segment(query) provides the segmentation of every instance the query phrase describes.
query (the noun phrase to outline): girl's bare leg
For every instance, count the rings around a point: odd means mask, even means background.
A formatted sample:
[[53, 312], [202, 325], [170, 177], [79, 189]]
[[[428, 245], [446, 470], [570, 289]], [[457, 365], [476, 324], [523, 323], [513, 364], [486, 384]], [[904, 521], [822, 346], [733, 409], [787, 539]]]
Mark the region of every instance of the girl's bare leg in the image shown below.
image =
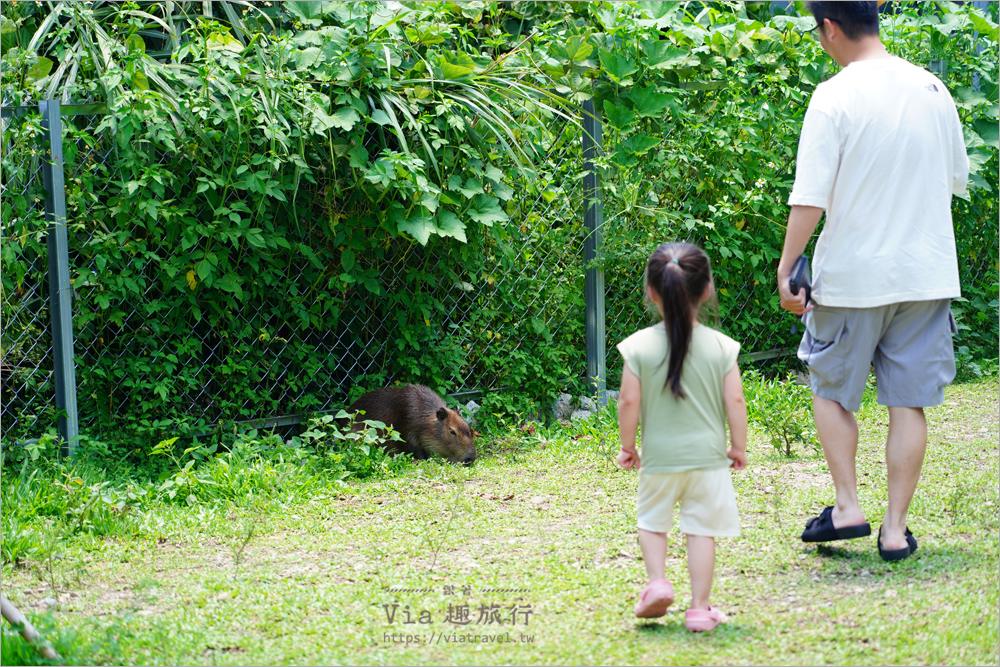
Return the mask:
[[713, 581], [715, 553], [714, 537], [686, 535], [688, 564], [692, 596], [691, 608], [707, 610]]
[[665, 558], [667, 542], [666, 533], [658, 533], [639, 529], [639, 541], [648, 577], [650, 582], [665, 579]]

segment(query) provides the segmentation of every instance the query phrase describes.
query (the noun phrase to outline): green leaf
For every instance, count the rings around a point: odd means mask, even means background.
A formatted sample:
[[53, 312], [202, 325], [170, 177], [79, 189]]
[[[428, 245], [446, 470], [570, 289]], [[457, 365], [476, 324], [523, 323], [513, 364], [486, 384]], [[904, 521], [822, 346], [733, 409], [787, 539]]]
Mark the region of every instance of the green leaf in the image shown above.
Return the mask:
[[660, 143], [661, 139], [657, 137], [650, 136], [644, 133], [640, 133], [629, 137], [621, 144], [622, 149], [631, 154], [638, 155], [642, 155]]
[[423, 192], [420, 197], [420, 203], [429, 211], [433, 213], [437, 211], [439, 204], [439, 196], [430, 192]]
[[594, 47], [586, 41], [586, 37], [582, 35], [574, 35], [568, 39], [563, 48], [565, 52], [567, 60], [577, 62], [587, 59], [593, 51]]
[[498, 183], [493, 186], [492, 191], [493, 194], [503, 201], [509, 201], [513, 196], [513, 190], [506, 183]]
[[485, 194], [480, 194], [473, 199], [472, 204], [467, 213], [470, 218], [487, 226], [491, 226], [495, 222], [506, 222], [509, 218], [499, 205], [498, 199]]
[[411, 42], [427, 45], [439, 44], [444, 42], [446, 38], [444, 33], [438, 28], [432, 25], [422, 25], [418, 26], [407, 26], [404, 31], [407, 39]]
[[968, 20], [965, 16], [952, 13], [946, 13], [942, 18], [941, 23], [935, 23], [932, 27], [945, 37], [950, 37], [955, 30], [960, 28], [966, 24]]
[[399, 231], [407, 233], [414, 237], [422, 246], [425, 246], [431, 234], [436, 234], [438, 229], [435, 223], [434, 216], [428, 212], [422, 207], [418, 206], [416, 214], [406, 219], [398, 224]]
[[980, 13], [979, 9], [975, 9], [969, 13], [969, 17], [976, 30], [982, 34], [987, 36], [995, 42], [1000, 38], [1000, 27], [987, 17]]
[[480, 194], [484, 192], [482, 184], [474, 179], [468, 178], [464, 186], [460, 186], [456, 189], [461, 192], [467, 198], [471, 198], [478, 194]]
[[828, 69], [828, 60], [822, 58], [820, 61], [811, 65], [802, 67], [800, 77], [803, 82], [813, 85], [818, 85], [823, 79]]
[[602, 26], [607, 29], [611, 29], [615, 27], [618, 21], [618, 10], [614, 3], [610, 3], [597, 11], [596, 14]]
[[365, 179], [373, 183], [380, 183], [384, 187], [388, 187], [396, 177], [396, 173], [395, 166], [388, 159], [380, 157], [376, 161], [365, 173]]
[[28, 69], [25, 76], [29, 79], [41, 79], [47, 76], [51, 72], [53, 65], [53, 61], [43, 56], [37, 59]]
[[1000, 148], [1000, 128], [996, 121], [992, 121], [985, 119], [978, 119], [973, 123], [973, 127], [986, 144], [995, 148]]
[[144, 73], [140, 71], [136, 71], [131, 78], [133, 85], [137, 88], [141, 90], [148, 90], [150, 89], [148, 77]]
[[341, 264], [345, 271], [346, 272], [351, 272], [356, 263], [356, 256], [353, 250], [347, 249], [343, 251], [341, 258]]
[[129, 52], [136, 52], [145, 54], [146, 48], [145, 44], [141, 36], [134, 34], [125, 39], [125, 43]]
[[657, 92], [652, 86], [640, 89], [634, 89], [628, 93], [629, 99], [633, 102], [635, 113], [640, 117], [657, 117], [663, 115], [664, 110], [674, 102], [674, 98], [671, 95]]
[[460, 79], [472, 74], [476, 68], [475, 62], [465, 53], [447, 53], [442, 53], [440, 65], [443, 78], [451, 80]]
[[332, 12], [337, 3], [324, 1], [323, 2], [311, 1], [287, 1], [280, 4], [283, 8], [300, 21], [305, 24], [317, 27], [322, 25], [323, 22], [321, 17]]
[[243, 45], [235, 38], [229, 34], [221, 33], [217, 33], [210, 36], [207, 41], [208, 50], [224, 50], [238, 53], [244, 50]]
[[291, 57], [299, 69], [305, 69], [313, 67], [320, 59], [322, 55], [322, 51], [318, 48], [314, 47], [310, 47], [303, 50], [294, 52]]
[[682, 68], [691, 64], [698, 64], [699, 58], [688, 49], [677, 47], [669, 42], [661, 40], [650, 40], [642, 43], [641, 47], [647, 58], [647, 65], [656, 69], [671, 69]]
[[991, 157], [990, 153], [984, 151], [986, 149], [980, 149], [976, 150], [972, 150], [968, 152], [969, 168], [970, 174], [978, 174], [984, 165], [988, 163]]
[[323, 109], [318, 106], [312, 107], [313, 117], [312, 130], [320, 132], [324, 132], [329, 129], [336, 128], [345, 131], [351, 130], [360, 119], [359, 114], [352, 107], [346, 106], [339, 109], [332, 115], [327, 114]]
[[616, 52], [612, 53], [602, 48], [599, 51], [600, 62], [606, 73], [616, 82], [626, 85], [631, 85], [631, 80], [627, 78], [638, 70], [638, 65], [628, 57]]
[[956, 90], [956, 106], [967, 109], [972, 108], [979, 104], [989, 103], [989, 100], [983, 92], [963, 87]]
[[250, 228], [246, 233], [245, 237], [249, 245], [259, 249], [266, 248], [267, 245], [262, 236], [260, 228]]
[[987, 144], [972, 127], [967, 125], [962, 127], [966, 149], [970, 149], [979, 146], [984, 146]]
[[237, 299], [243, 300], [243, 291], [241, 287], [239, 278], [234, 275], [229, 274], [216, 281], [214, 285], [223, 290], [233, 293]]
[[678, 6], [682, 4], [681, 2], [655, 1], [643, 1], [635, 3], [642, 10], [644, 14], [654, 19], [660, 19], [671, 16], [674, 14]]
[[465, 232], [465, 226], [454, 213], [447, 211], [443, 211], [439, 213], [437, 220], [437, 233], [441, 236], [453, 237], [463, 243], [467, 243], [467, 238]]
[[635, 114], [631, 110], [613, 103], [609, 100], [604, 100], [604, 106], [605, 116], [610, 125], [618, 129], [623, 130], [630, 128], [635, 119]]
[[356, 146], [348, 152], [349, 161], [350, 167], [359, 168], [367, 168], [369, 157], [368, 151], [362, 146]]
[[752, 35], [752, 38], [759, 40], [776, 41], [780, 42], [784, 39], [782, 33], [770, 27], [765, 26], [757, 29]]
[[391, 119], [384, 111], [380, 109], [376, 109], [372, 114], [370, 118], [374, 122], [382, 126], [387, 125], [391, 123]]
[[771, 23], [779, 30], [787, 30], [790, 24], [795, 29], [801, 31], [805, 31], [814, 27], [816, 23], [813, 17], [809, 16], [799, 16], [777, 15], [772, 18]]
[[480, 0], [475, 0], [458, 3], [463, 16], [470, 19], [474, 22], [478, 22], [481, 18], [486, 5], [486, 3]]

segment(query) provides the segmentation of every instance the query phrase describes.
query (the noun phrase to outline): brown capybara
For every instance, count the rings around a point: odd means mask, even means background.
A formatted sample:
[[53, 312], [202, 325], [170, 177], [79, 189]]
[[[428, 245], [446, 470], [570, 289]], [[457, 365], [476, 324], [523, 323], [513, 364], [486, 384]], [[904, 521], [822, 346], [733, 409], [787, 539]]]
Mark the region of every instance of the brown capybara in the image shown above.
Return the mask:
[[404, 442], [388, 441], [385, 446], [388, 450], [412, 454], [415, 459], [427, 459], [431, 453], [435, 453], [450, 461], [469, 465], [476, 459], [476, 450], [473, 441], [473, 431], [456, 411], [448, 408], [440, 397], [427, 386], [409, 384], [401, 387], [388, 387], [366, 393], [351, 405], [347, 412], [355, 414], [363, 410], [365, 414], [355, 417], [356, 421], [366, 420], [376, 420], [391, 426], [399, 432]]

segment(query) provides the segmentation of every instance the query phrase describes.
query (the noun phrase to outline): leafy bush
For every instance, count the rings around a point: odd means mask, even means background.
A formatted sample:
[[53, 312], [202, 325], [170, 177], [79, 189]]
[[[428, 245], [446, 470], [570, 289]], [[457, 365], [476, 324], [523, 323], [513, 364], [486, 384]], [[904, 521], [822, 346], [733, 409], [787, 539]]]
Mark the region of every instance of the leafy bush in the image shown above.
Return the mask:
[[399, 440], [399, 433], [377, 421], [363, 420], [359, 429], [352, 429], [354, 416], [342, 411], [336, 417], [328, 415], [310, 419], [304, 432], [285, 441], [276, 434], [262, 435], [256, 429], [241, 433], [221, 452], [218, 444], [204, 444], [196, 442], [177, 453], [178, 436], [164, 440], [151, 449], [150, 456], [166, 456], [174, 465], [161, 474], [157, 493], [167, 501], [182, 501], [188, 505], [223, 501], [250, 502], [258, 498], [280, 498], [286, 501], [295, 497], [317, 492], [349, 478], [359, 479], [396, 473], [410, 460], [408, 455], [389, 456], [382, 445], [391, 440]]
[[37, 530], [26, 523], [19, 514], [9, 510], [10, 505], [5, 503], [6, 506], [3, 513], [0, 517], [0, 562], [9, 563], [18, 566], [31, 558], [42, 548], [41, 537]]
[[789, 374], [785, 380], [771, 379], [753, 372], [746, 372], [744, 376], [744, 387], [749, 421], [760, 425], [768, 435], [775, 450], [789, 457], [794, 455], [793, 446], [798, 442], [816, 451], [821, 449], [816, 433], [812, 412], [812, 397], [811, 388], [796, 383], [794, 375]]
[[209, 501], [224, 500], [239, 503], [251, 503], [258, 499], [277, 499], [282, 502], [289, 502], [299, 497], [317, 494], [330, 485], [322, 473], [306, 463], [300, 452], [290, 450], [277, 435], [259, 435], [257, 431], [252, 430], [239, 436], [228, 451], [213, 457], [198, 472], [204, 484], [200, 489], [199, 499]]
[[359, 419], [360, 416], [341, 411], [335, 416], [326, 415], [308, 420], [306, 432], [291, 441], [292, 447], [300, 447], [309, 452], [319, 468], [339, 479], [351, 477], [362, 479], [372, 476], [391, 474], [400, 470], [411, 457], [407, 454], [390, 456], [383, 446], [391, 440], [402, 441], [398, 432], [377, 420]]

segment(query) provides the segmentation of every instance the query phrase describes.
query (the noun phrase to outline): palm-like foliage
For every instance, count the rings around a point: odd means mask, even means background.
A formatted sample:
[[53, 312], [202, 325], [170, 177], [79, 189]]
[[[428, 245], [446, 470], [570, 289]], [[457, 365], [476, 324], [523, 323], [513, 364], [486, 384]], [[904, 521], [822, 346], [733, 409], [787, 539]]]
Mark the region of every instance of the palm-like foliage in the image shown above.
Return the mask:
[[[61, 97], [65, 101], [100, 101], [114, 109], [117, 100], [131, 91], [150, 91], [170, 109], [176, 123], [185, 98], [204, 95], [221, 104], [232, 103], [233, 87], [256, 87], [264, 114], [273, 122], [278, 109], [297, 109], [321, 120], [312, 127], [323, 127], [336, 109], [316, 107], [314, 93], [339, 87], [368, 86], [369, 112], [382, 111], [390, 121], [385, 128], [405, 154], [415, 151], [439, 183], [443, 177], [437, 153], [418, 108], [443, 103], [462, 118], [461, 130], [484, 157], [499, 157], [528, 174], [536, 155], [532, 144], [516, 131], [524, 113], [570, 118], [563, 99], [537, 85], [515, 42], [494, 59], [474, 50], [482, 45], [453, 38], [443, 29], [447, 10], [398, 3], [252, 2], [231, 0], [215, 2], [14, 2], [3, 5], [3, 29], [5, 102]], [[327, 56], [347, 53], [332, 47], [347, 32], [354, 55], [334, 64]], [[236, 60], [235, 76], [216, 76], [220, 63]], [[436, 18], [440, 31], [430, 35], [417, 23]], [[327, 49], [317, 58], [302, 54], [318, 47]], [[295, 80], [295, 86], [268, 85]]]

